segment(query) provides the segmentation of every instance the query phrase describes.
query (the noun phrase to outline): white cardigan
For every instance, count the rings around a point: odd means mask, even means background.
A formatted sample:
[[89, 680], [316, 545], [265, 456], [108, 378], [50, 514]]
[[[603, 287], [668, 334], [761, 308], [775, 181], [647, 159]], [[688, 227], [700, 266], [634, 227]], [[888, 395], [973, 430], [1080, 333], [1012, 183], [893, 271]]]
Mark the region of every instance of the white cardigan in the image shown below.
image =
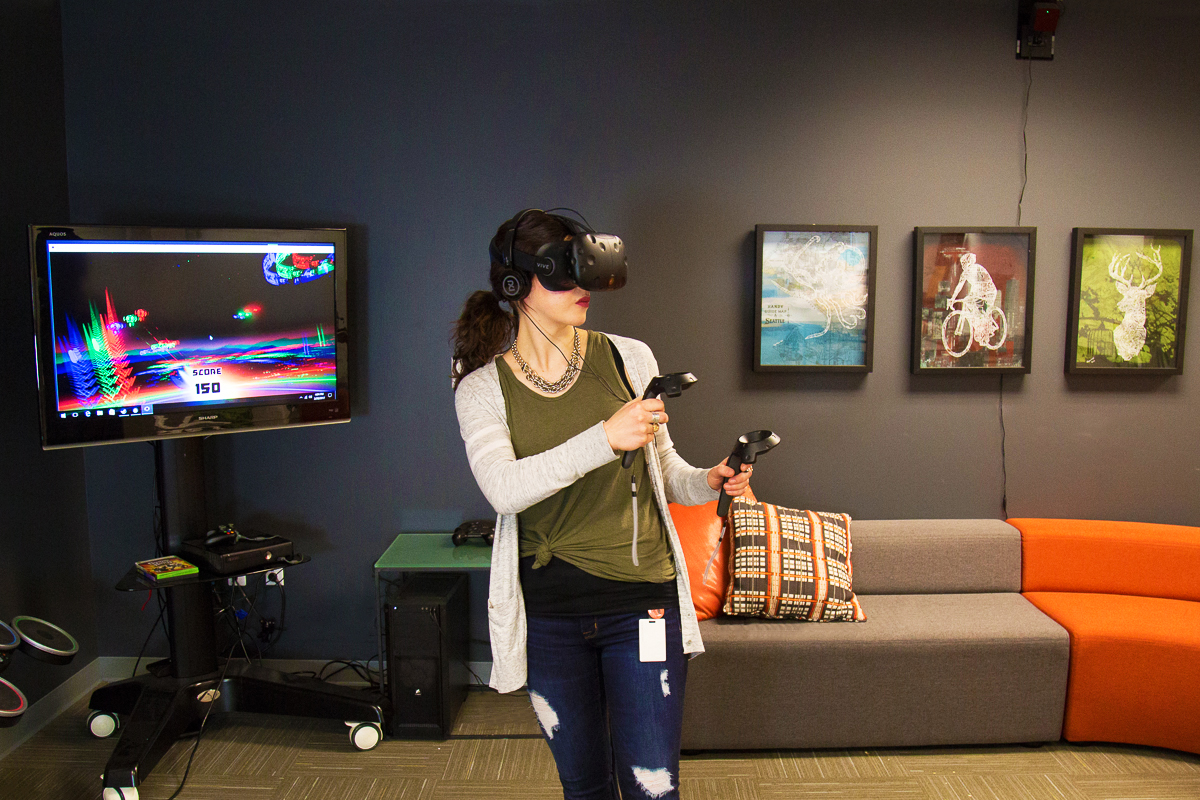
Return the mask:
[[[526, 615], [519, 579], [517, 513], [577, 481], [586, 473], [618, 458], [611, 448], [601, 422], [551, 449], [527, 458], [516, 459], [512, 446], [503, 396], [494, 359], [461, 379], [455, 394], [455, 406], [470, 467], [484, 495], [498, 514], [491, 566], [488, 608], [493, 665], [489, 685], [501, 693], [520, 689], [526, 682]], [[656, 504], [668, 534], [675, 563], [684, 652], [693, 655], [704, 652], [690, 591], [686, 563], [667, 505], [668, 501], [694, 506], [714, 500], [719, 494], [707, 484], [707, 470], [690, 466], [676, 452], [665, 425], [660, 426], [653, 447], [644, 447]], [[658, 374], [658, 366], [648, 345], [636, 340], [609, 334], [624, 362], [625, 370], [635, 394], [640, 397], [651, 378]]]

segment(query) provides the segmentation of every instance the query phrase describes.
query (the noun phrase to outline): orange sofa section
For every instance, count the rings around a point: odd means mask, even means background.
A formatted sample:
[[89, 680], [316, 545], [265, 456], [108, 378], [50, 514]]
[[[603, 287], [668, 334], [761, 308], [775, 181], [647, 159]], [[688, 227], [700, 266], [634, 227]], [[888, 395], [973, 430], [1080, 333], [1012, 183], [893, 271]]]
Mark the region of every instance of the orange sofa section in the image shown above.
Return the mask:
[[1070, 662], [1063, 737], [1071, 741], [1104, 741], [1148, 745], [1200, 753], [1200, 528], [1131, 522], [1039, 519], [1013, 519], [1008, 521], [1022, 532], [1022, 595], [1070, 633]]
[[1022, 533], [1022, 591], [1082, 592], [1159, 597], [1200, 601], [1200, 528], [1184, 526], [1132, 522], [1043, 519], [1009, 519]]
[[1142, 744], [1200, 753], [1200, 603], [1171, 599], [1103, 594], [1052, 592], [1024, 592], [1024, 597], [1070, 632], [1070, 663], [1063, 736], [1070, 741], [1103, 741]]

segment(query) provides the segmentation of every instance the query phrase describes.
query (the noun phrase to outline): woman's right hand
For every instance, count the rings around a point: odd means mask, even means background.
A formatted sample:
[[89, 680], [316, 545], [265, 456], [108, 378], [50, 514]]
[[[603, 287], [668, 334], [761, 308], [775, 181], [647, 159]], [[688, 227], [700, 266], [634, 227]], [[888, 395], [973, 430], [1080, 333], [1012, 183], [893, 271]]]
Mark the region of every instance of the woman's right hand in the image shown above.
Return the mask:
[[657, 430], [654, 420], [659, 424], [665, 424], [668, 420], [663, 401], [654, 397], [653, 399], [639, 399], [628, 402], [603, 424], [610, 446], [616, 452], [637, 450], [652, 441]]

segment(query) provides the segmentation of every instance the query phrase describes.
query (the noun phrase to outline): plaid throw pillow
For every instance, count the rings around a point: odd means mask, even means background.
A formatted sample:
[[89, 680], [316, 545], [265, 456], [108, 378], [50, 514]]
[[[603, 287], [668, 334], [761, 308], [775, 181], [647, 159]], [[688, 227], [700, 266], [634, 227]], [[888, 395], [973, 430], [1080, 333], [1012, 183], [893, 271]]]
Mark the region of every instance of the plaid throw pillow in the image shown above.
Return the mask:
[[730, 531], [732, 538], [731, 579], [723, 610], [726, 614], [819, 621], [865, 621], [866, 617], [852, 589], [850, 521], [849, 515], [791, 509], [770, 504], [750, 502], [738, 497], [733, 500], [730, 512]]

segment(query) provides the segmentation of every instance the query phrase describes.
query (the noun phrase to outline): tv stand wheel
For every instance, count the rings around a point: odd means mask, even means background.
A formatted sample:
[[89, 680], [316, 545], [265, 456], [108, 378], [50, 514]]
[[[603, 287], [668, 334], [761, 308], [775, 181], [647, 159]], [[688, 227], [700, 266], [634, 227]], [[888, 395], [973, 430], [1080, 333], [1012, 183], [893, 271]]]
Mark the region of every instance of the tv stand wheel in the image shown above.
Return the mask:
[[139, 800], [139, 793], [137, 787], [106, 787], [103, 789], [102, 800]]
[[350, 740], [355, 748], [361, 751], [368, 751], [376, 748], [382, 739], [382, 729], [377, 723], [345, 723], [351, 727], [349, 734]]
[[116, 714], [102, 711], [92, 711], [87, 718], [87, 726], [89, 731], [93, 737], [101, 739], [107, 738], [114, 734], [120, 726], [120, 722], [119, 718]]

